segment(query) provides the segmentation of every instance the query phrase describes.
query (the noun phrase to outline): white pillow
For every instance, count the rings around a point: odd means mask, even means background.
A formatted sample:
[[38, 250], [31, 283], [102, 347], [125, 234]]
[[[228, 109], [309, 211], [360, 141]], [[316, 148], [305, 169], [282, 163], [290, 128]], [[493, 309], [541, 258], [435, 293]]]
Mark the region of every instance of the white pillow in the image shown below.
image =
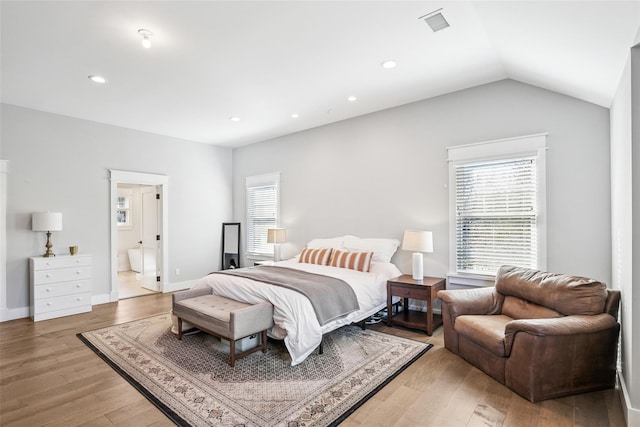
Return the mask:
[[395, 253], [400, 245], [400, 241], [396, 239], [376, 238], [360, 238], [353, 236], [344, 236], [343, 248], [353, 251], [360, 252], [358, 251], [373, 252], [373, 256], [372, 261], [377, 262], [390, 262], [392, 257]]
[[385, 278], [385, 281], [402, 275], [402, 273], [397, 267], [397, 266], [391, 263], [375, 262], [371, 261], [369, 272], [378, 274]]
[[310, 249], [339, 248], [343, 248], [344, 236], [339, 236], [341, 237], [312, 239], [311, 241], [307, 243], [306, 247]]

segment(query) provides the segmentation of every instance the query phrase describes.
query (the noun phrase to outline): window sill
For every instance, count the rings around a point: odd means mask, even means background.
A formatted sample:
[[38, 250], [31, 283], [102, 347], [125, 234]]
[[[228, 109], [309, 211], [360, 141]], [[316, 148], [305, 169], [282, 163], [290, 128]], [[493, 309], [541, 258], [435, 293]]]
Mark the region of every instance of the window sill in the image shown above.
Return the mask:
[[458, 273], [448, 273], [447, 276], [447, 281], [448, 285], [453, 285], [473, 287], [487, 287], [495, 285], [495, 275], [466, 274]]
[[268, 255], [264, 254], [257, 254], [253, 253], [255, 254], [247, 254], [246, 257], [247, 260], [258, 261], [273, 261], [273, 255], [271, 254]]

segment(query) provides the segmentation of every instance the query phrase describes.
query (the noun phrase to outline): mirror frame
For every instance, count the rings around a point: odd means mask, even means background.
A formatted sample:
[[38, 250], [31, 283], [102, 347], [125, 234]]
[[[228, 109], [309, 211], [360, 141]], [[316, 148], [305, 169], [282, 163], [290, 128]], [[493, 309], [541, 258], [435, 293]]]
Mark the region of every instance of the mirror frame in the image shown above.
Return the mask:
[[[234, 268], [240, 268], [240, 248], [241, 226], [241, 222], [229, 222], [222, 224], [221, 260], [221, 270], [224, 270]], [[226, 242], [235, 237], [236, 238], [237, 246], [236, 252], [225, 252]], [[235, 236], [235, 231], [230, 227], [228, 232], [227, 229], [228, 226], [237, 226], [237, 236]], [[231, 267], [230, 263], [235, 263], [235, 266]], [[227, 232], [232, 234], [227, 236]]]

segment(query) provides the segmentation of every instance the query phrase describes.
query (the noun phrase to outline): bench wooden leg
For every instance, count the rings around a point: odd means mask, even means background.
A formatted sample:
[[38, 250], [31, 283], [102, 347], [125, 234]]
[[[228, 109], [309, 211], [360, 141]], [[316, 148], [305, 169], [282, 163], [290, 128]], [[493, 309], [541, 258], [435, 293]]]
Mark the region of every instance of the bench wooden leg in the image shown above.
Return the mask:
[[262, 333], [262, 352], [265, 353], [267, 352], [267, 330], [263, 330]]
[[178, 317], [178, 327], [177, 325], [178, 331], [178, 335], [177, 333], [178, 340], [182, 340], [182, 319]]
[[235, 363], [235, 341], [233, 338], [229, 338], [230, 348], [230, 366], [233, 367], [234, 367]]

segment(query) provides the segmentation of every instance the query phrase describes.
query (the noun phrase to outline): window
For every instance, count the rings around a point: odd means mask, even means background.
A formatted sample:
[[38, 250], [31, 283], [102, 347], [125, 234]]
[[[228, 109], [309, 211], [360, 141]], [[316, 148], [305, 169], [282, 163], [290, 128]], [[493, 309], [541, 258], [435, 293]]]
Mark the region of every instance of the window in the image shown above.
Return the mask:
[[119, 228], [129, 228], [132, 226], [131, 221], [131, 196], [119, 194], [117, 197], [116, 210], [116, 218], [117, 224]]
[[544, 176], [546, 139], [544, 135], [531, 136], [449, 148], [450, 174], [450, 209], [452, 216], [450, 224], [451, 265], [456, 268], [452, 279], [468, 278], [457, 283], [471, 285], [484, 283], [474, 283], [473, 276], [480, 277], [494, 276], [500, 266], [506, 264], [542, 269], [546, 268], [545, 207], [545, 181]]
[[247, 257], [269, 257], [273, 255], [273, 244], [267, 243], [267, 229], [278, 227], [279, 205], [279, 173], [270, 174], [248, 177], [246, 179], [247, 237]]

